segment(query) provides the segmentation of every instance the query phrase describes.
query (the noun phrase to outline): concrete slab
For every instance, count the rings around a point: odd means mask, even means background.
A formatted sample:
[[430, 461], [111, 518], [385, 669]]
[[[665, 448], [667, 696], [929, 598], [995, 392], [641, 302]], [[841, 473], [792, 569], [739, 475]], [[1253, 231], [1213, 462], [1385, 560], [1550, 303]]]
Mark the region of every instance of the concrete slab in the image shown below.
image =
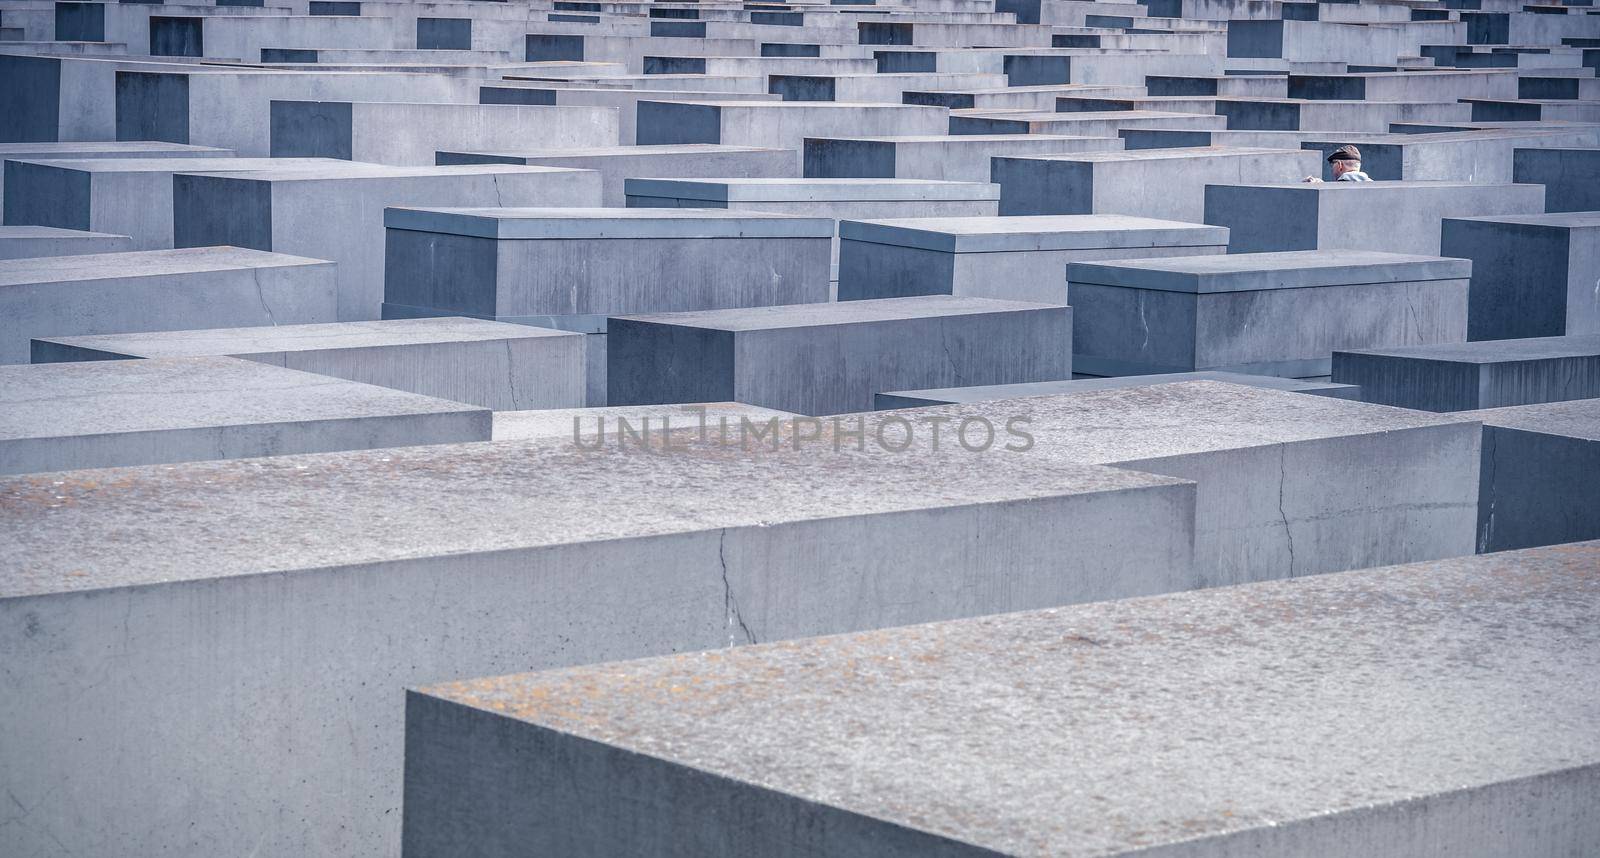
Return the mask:
[[30, 338], [188, 329], [196, 327], [292, 324], [333, 321], [334, 310], [334, 264], [325, 261], [232, 247], [211, 247], [176, 250], [127, 252], [0, 261], [0, 364], [29, 362]]
[[1228, 247], [1226, 228], [1122, 215], [1043, 215], [1029, 216], [944, 218], [926, 217], [840, 222], [840, 300], [900, 297], [922, 294], [950, 294], [1062, 304], [1067, 304], [1066, 264], [1075, 261], [1224, 253]]
[[1428, 255], [1440, 254], [1440, 221], [1446, 217], [1540, 214], [1544, 212], [1544, 193], [1542, 185], [1415, 181], [1383, 182], [1374, 181], [1247, 185], [1208, 184], [1204, 192], [1205, 222], [1230, 227], [1230, 251], [1235, 253], [1344, 248]]
[[[1182, 480], [1041, 461], [1022, 453], [921, 449], [894, 456], [819, 442], [801, 450], [712, 446], [666, 453], [634, 447], [583, 451], [535, 441], [448, 445], [0, 479], [6, 514], [0, 517], [0, 634], [9, 659], [0, 709], [9, 736], [0, 785], [38, 815], [8, 843], [28, 852], [86, 848], [110, 838], [141, 855], [171, 849], [218, 855], [245, 841], [268, 853], [399, 851], [403, 687], [455, 677], [580, 664], [1186, 588], [1193, 487]], [[183, 827], [149, 825], [177, 813]], [[191, 798], [173, 810], [173, 789]]]
[[1459, 411], [1600, 397], [1600, 334], [1499, 340], [1334, 352], [1333, 376], [1336, 381], [1362, 385], [1364, 400], [1429, 411]]
[[436, 159], [440, 165], [498, 163], [586, 169], [598, 172], [601, 180], [600, 206], [623, 207], [626, 203], [624, 185], [625, 179], [643, 177], [672, 178], [711, 178], [725, 176], [752, 178], [777, 178], [795, 175], [793, 152], [783, 149], [705, 144], [684, 144], [570, 149], [540, 149], [486, 152], [437, 152]]
[[128, 251], [132, 249], [132, 242], [129, 236], [43, 226], [0, 226], [0, 260], [53, 256], [65, 256]]
[[490, 413], [457, 403], [230, 358], [204, 357], [0, 367], [0, 475], [430, 444], [445, 444], [489, 439]]
[[1478, 549], [1480, 553], [1570, 542], [1600, 537], [1600, 467], [1600, 398], [1469, 411], [1460, 415], [1484, 421], [1479, 510]]
[[621, 142], [617, 109], [606, 107], [395, 103], [274, 100], [271, 105], [271, 155], [275, 157], [326, 157], [404, 166], [434, 165], [436, 151], [486, 148], [615, 146]]
[[1445, 218], [1442, 222], [1441, 253], [1473, 260], [1469, 314], [1468, 339], [1485, 340], [1600, 333], [1600, 245], [1600, 213], [1566, 212], [1539, 215]]
[[[1600, 689], [1592, 665], [1600, 653], [1600, 544], [1585, 544], [947, 623], [789, 643], [432, 685], [408, 693], [404, 845], [412, 858], [524, 849], [569, 855], [668, 855], [677, 846], [700, 855], [1094, 855], [1378, 854], [1398, 849], [1466, 856], [1573, 854], [1600, 840], [1600, 822], [1589, 812], [1600, 771]], [[1527, 699], [1548, 714], [1529, 724]]]
[[[38, 160], [108, 158], [200, 158], [231, 157], [234, 153], [230, 150], [213, 147], [153, 141], [91, 142], [14, 142], [0, 143], [0, 161], [13, 160]], [[0, 215], [3, 215], [3, 164], [0, 164]]]
[[230, 356], [500, 410], [582, 406], [585, 393], [585, 343], [581, 334], [477, 319], [440, 317], [420, 319], [217, 329], [34, 339], [31, 356], [34, 363], [198, 356]]
[[838, 102], [640, 102], [637, 114], [637, 143], [646, 144], [715, 143], [789, 149], [795, 152], [795, 171], [803, 169], [802, 151], [805, 137], [904, 134], [933, 135], [947, 132], [948, 110], [941, 107], [892, 104], [857, 104]]
[[989, 182], [991, 178], [991, 157], [1000, 156], [1038, 155], [1121, 150], [1120, 138], [1059, 135], [969, 134], [948, 135], [818, 138], [805, 138], [803, 152], [805, 176], [821, 178], [883, 178], [926, 179]]
[[1203, 371], [1197, 372], [1064, 380], [1032, 383], [881, 392], [875, 395], [875, 409], [883, 410], [978, 402], [989, 402], [1037, 396], [1046, 396], [1194, 381], [1214, 381], [1350, 400], [1359, 400], [1359, 387], [1354, 385], [1227, 372]]
[[1513, 173], [1514, 181], [1541, 184], [1546, 187], [1546, 211], [1600, 211], [1600, 148], [1565, 148], [1519, 149], [1514, 152]]
[[702, 441], [701, 433], [718, 438], [737, 438], [744, 419], [761, 426], [774, 417], [784, 420], [801, 415], [734, 402], [716, 403], [533, 410], [495, 412], [493, 437], [495, 441], [538, 439], [553, 442], [567, 442], [580, 445], [626, 444], [636, 436], [645, 438], [656, 437], [665, 432], [683, 431]]

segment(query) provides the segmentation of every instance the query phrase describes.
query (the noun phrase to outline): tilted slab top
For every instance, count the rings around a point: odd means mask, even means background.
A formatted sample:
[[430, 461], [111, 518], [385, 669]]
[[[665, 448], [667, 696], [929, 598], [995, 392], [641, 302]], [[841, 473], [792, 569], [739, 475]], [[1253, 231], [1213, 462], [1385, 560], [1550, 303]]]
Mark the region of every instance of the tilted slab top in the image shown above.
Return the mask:
[[1567, 358], [1600, 357], [1600, 334], [1496, 340], [1490, 340], [1362, 350], [1345, 350], [1341, 353], [1471, 364], [1494, 364]]
[[515, 850], [554, 854], [668, 854], [652, 847], [669, 842], [694, 855], [1159, 855], [1188, 858], [1228, 855], [1579, 855], [1600, 837], [1593, 801], [1600, 751], [1600, 541], [1555, 547], [706, 652], [433, 685], [409, 694], [405, 838], [410, 856]]
[[840, 221], [840, 239], [944, 252], [1017, 252], [1048, 250], [1227, 245], [1228, 233], [1226, 227], [1114, 214], [953, 217], [850, 220]]
[[[1459, 412], [1458, 416], [1481, 420], [1485, 425], [1557, 435], [1600, 442], [1600, 399], [1583, 399]], [[1600, 475], [1596, 475], [1596, 484], [1600, 486]], [[1594, 512], [1600, 517], [1600, 509]]]
[[548, 174], [582, 172], [576, 168], [505, 164], [485, 164], [426, 166], [403, 166], [385, 165], [327, 159], [269, 159], [275, 161], [318, 161], [323, 162], [291, 169], [268, 166], [248, 171], [218, 170], [185, 170], [180, 172], [210, 176], [229, 176], [249, 181], [314, 181], [336, 179], [357, 179], [380, 180], [385, 179], [442, 176], [525, 174]]
[[771, 178], [683, 179], [627, 178], [624, 191], [630, 196], [730, 202], [888, 201], [996, 200], [1000, 198], [1000, 186], [990, 183], [921, 179], [867, 178]]
[[1470, 260], [1357, 250], [1319, 250], [1178, 257], [1143, 260], [1069, 263], [1067, 282], [1201, 294], [1429, 280], [1465, 279], [1471, 276]]
[[1454, 220], [1491, 223], [1497, 223], [1564, 228], [1587, 228], [1600, 227], [1600, 212], [1551, 212], [1542, 214], [1517, 215], [1513, 214], [1449, 218]]
[[64, 337], [35, 338], [39, 341], [127, 357], [152, 358], [210, 355], [236, 355], [344, 349], [374, 348], [433, 343], [452, 343], [523, 338], [574, 337], [581, 335], [563, 331], [473, 318], [435, 317], [429, 318], [275, 326], [264, 326]]
[[389, 208], [385, 209], [385, 226], [389, 228], [507, 240], [522, 239], [667, 239], [690, 238], [831, 238], [835, 232], [833, 219], [782, 214], [733, 211], [725, 209], [517, 208]]
[[[1303, 150], [1254, 147], [1205, 146], [1161, 149], [1140, 149], [1074, 153], [1055, 155], [1020, 155], [1015, 158], [1031, 160], [1087, 162], [1101, 163], [1110, 162], [1130, 162], [1175, 159], [1183, 160], [1251, 155], [1281, 155], [1300, 156]], [[1100, 114], [1062, 113], [1054, 116], [1068, 118]], [[1205, 169], [1197, 165], [1196, 170]]]
[[1358, 399], [1359, 387], [1355, 385], [1219, 371], [1194, 372], [1064, 380], [1011, 384], [884, 392], [876, 395], [880, 408], [901, 408], [928, 405], [969, 403], [1066, 394], [1193, 381], [1213, 381], [1292, 392], [1311, 393], [1345, 399]]
[[951, 316], [1060, 309], [1057, 305], [946, 295], [934, 295], [897, 298], [723, 309], [717, 310], [623, 316], [631, 321], [730, 331], [753, 331]]
[[261, 268], [308, 265], [325, 266], [331, 264], [322, 260], [236, 247], [205, 247], [170, 250], [154, 250], [0, 261], [0, 287], [28, 284], [196, 274], [218, 271], [248, 270]]

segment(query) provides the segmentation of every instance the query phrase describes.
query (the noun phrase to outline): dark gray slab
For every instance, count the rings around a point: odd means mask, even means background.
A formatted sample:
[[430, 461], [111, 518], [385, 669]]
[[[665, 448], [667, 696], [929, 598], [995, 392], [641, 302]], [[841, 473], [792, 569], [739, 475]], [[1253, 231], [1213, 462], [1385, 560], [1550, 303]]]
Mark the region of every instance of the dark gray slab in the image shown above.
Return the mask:
[[1515, 181], [1542, 184], [1546, 186], [1546, 211], [1600, 211], [1600, 148], [1549, 148], [1545, 149], [1517, 149], [1514, 154], [1513, 173]]
[[1441, 253], [1473, 260], [1469, 317], [1469, 340], [1485, 340], [1600, 333], [1600, 258], [1600, 212], [1570, 212], [1535, 215], [1443, 219]]
[[1462, 412], [1461, 416], [1484, 421], [1479, 509], [1478, 551], [1490, 552], [1600, 538], [1600, 408], [1598, 398]]
[[1333, 380], [1360, 385], [1365, 400], [1430, 411], [1457, 411], [1600, 397], [1600, 334], [1502, 340], [1334, 352]]
[[508, 163], [535, 166], [569, 167], [596, 170], [600, 175], [602, 186], [601, 204], [610, 207], [625, 206], [624, 181], [630, 178], [647, 176], [684, 178], [728, 176], [755, 177], [780, 177], [794, 174], [793, 153], [784, 149], [706, 144], [677, 145], [632, 146], [580, 149], [543, 149], [487, 152], [437, 152], [436, 159], [438, 164]]

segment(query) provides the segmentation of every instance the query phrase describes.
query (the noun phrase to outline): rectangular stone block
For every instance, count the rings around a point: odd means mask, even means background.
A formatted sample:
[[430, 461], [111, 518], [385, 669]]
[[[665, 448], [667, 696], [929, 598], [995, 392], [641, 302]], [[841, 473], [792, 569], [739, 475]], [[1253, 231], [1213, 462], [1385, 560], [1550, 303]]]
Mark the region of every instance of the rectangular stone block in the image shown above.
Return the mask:
[[174, 180], [175, 174], [205, 171], [247, 172], [261, 170], [288, 172], [336, 165], [334, 160], [322, 158], [135, 158], [103, 158], [82, 160], [6, 161], [6, 224], [33, 224], [130, 236], [135, 251], [174, 248]]
[[935, 295], [863, 301], [616, 317], [609, 324], [608, 405], [628, 405], [731, 400], [808, 415], [825, 415], [870, 410], [875, 392], [905, 388], [1040, 381], [1071, 377], [1072, 311], [1069, 307], [981, 298]]
[[1483, 553], [1600, 538], [1600, 459], [1600, 398], [1507, 407], [1464, 412], [1461, 416], [1483, 420], [1483, 445], [1479, 508], [1478, 552]]
[[291, 324], [334, 321], [334, 264], [325, 261], [232, 247], [209, 247], [177, 250], [95, 254], [0, 261], [0, 363], [28, 363], [31, 338], [189, 329], [202, 327]]
[[1600, 334], [1499, 340], [1334, 352], [1332, 373], [1335, 381], [1361, 385], [1364, 400], [1428, 411], [1460, 411], [1600, 397]]
[[1067, 273], [1069, 298], [1076, 315], [1075, 369], [1095, 376], [1215, 370], [1300, 377], [1327, 376], [1334, 350], [1456, 342], [1465, 340], [1470, 261], [1363, 251], [1337, 250], [1185, 257], [1069, 264]]
[[475, 319], [442, 317], [421, 319], [195, 330], [34, 339], [31, 354], [33, 363], [197, 356], [230, 356], [500, 410], [579, 407], [585, 402], [585, 344], [582, 334]]
[[0, 226], [0, 260], [52, 256], [67, 256], [85, 254], [123, 252], [133, 249], [129, 236], [43, 226]]
[[280, 455], [299, 453], [489, 440], [491, 422], [490, 412], [454, 402], [226, 357], [197, 357], [0, 367], [0, 475]]
[[1442, 219], [1441, 253], [1473, 260], [1469, 313], [1468, 340], [1487, 340], [1600, 333], [1600, 219], [1600, 213], [1577, 213]]
[[[654, 438], [650, 450], [613, 446], [597, 451], [531, 441], [446, 445], [14, 478], [1, 481], [0, 650], [8, 654], [0, 712], [8, 736], [0, 786], [34, 812], [33, 823], [8, 833], [12, 851], [86, 850], [112, 840], [129, 853], [227, 854], [243, 841], [272, 854], [399, 852], [404, 687], [465, 676], [566, 666], [1188, 588], [1193, 486], [1179, 479], [1041, 461], [1023, 453], [917, 449], [897, 456], [819, 441], [800, 450], [711, 445], [664, 454]], [[187, 797], [182, 827], [150, 825], [171, 810], [173, 790]], [[710, 493], [664, 487], [716, 486]]]
[[1004, 400], [1195, 381], [1212, 381], [1359, 401], [1359, 386], [1321, 381], [1214, 371], [1094, 378], [1087, 378], [1029, 383], [881, 392], [875, 395], [875, 409], [884, 410]]
[[[1600, 545], [1594, 542], [1233, 588], [988, 617], [739, 649], [442, 683], [407, 693], [403, 851], [410, 858], [461, 854], [666, 855], [1082, 856], [1359, 855], [1399, 851], [1471, 857], [1573, 855], [1600, 840], [1592, 803], [1600, 778], [1600, 713], [1593, 664], [1600, 651]], [[1205, 718], [1180, 702], [1204, 700]], [[1526, 718], [1530, 698], [1547, 717]]]
[[[183, 144], [147, 141], [123, 142], [60, 142], [0, 143], [0, 161], [15, 160], [42, 160], [106, 158], [201, 158], [232, 157], [232, 150]], [[0, 213], [3, 213], [3, 164], [0, 164]], [[5, 61], [0, 58], [0, 68]]]
[[271, 105], [270, 154], [275, 157], [326, 157], [404, 166], [434, 165], [438, 150], [532, 147], [603, 147], [619, 145], [620, 133], [616, 107], [438, 104], [274, 100]]
[[1031, 216], [944, 218], [930, 217], [840, 222], [840, 300], [945, 294], [1067, 304], [1066, 264], [1075, 261], [1226, 253], [1228, 232], [1224, 228], [1120, 215], [1043, 215]]
[[947, 124], [951, 135], [1036, 134], [1110, 137], [1125, 129], [1154, 128], [1205, 130], [1218, 130], [1227, 128], [1227, 117], [1208, 114], [1186, 114], [1157, 111], [1114, 110], [1101, 112], [1064, 113], [1015, 113], [1001, 112], [961, 114], [951, 115]]
[[973, 134], [968, 135], [808, 138], [804, 141], [804, 175], [809, 178], [883, 178], [926, 179], [989, 182], [991, 177], [991, 158], [997, 156], [1037, 155], [1121, 150], [1122, 144], [1118, 138], [1056, 135]]
[[777, 178], [794, 175], [793, 153], [782, 149], [706, 144], [677, 145], [631, 146], [567, 149], [541, 149], [494, 152], [437, 152], [436, 159], [438, 164], [514, 164], [585, 169], [598, 172], [601, 182], [600, 205], [608, 207], [626, 206], [624, 180], [641, 177], [668, 178], [710, 178], [728, 176], [748, 178]]
[[795, 171], [803, 169], [803, 141], [808, 137], [905, 134], [932, 135], [947, 133], [948, 110], [941, 107], [892, 104], [857, 104], [834, 102], [662, 102], [640, 101], [637, 113], [637, 143], [642, 144], [714, 143], [788, 149], [795, 152]]
[[1208, 183], [1294, 182], [1319, 170], [1316, 153], [1288, 150], [1211, 147], [1206, 149], [1153, 149], [1037, 157], [1006, 157], [994, 159], [993, 178], [1002, 188], [1000, 214], [1009, 215], [1074, 214], [1125, 214], [1197, 223], [1205, 218], [1205, 189]]
[[1514, 152], [1513, 175], [1515, 181], [1540, 184], [1546, 187], [1546, 210], [1553, 212], [1580, 211], [1600, 211], [1600, 148], [1559, 148], [1519, 149]]
[[384, 286], [384, 208], [390, 206], [591, 206], [600, 202], [600, 178], [591, 171], [564, 168], [493, 165], [442, 167], [393, 167], [334, 162], [318, 170], [259, 170], [248, 174], [180, 175], [174, 178], [174, 237], [178, 247], [228, 245], [289, 253], [337, 261], [338, 318], [344, 322], [381, 318]]
[[1355, 249], [1426, 255], [1440, 254], [1441, 220], [1446, 217], [1540, 214], [1544, 212], [1544, 189], [1542, 185], [1414, 181], [1378, 181], [1243, 185], [1207, 184], [1204, 194], [1205, 222], [1230, 227], [1230, 253], [1323, 249]]

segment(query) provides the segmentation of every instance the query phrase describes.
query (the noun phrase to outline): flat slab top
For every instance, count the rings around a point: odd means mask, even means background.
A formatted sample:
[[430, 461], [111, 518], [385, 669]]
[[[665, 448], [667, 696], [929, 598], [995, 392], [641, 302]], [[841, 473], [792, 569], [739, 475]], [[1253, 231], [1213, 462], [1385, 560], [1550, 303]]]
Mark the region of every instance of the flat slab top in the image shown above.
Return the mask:
[[1040, 382], [887, 392], [883, 394], [907, 398], [924, 399], [934, 402], [956, 404], [1086, 392], [1192, 381], [1212, 381], [1293, 392], [1351, 390], [1355, 385], [1218, 371], [1199, 371], [1195, 372], [1100, 378], [1089, 378]]
[[620, 316], [613, 319], [739, 332], [896, 321], [952, 316], [1065, 309], [1058, 305], [953, 295], [929, 295], [923, 296], [665, 313]]
[[1026, 429], [1035, 436], [1037, 449], [1054, 458], [1102, 464], [1130, 463], [1148, 459], [1470, 423], [1475, 420], [1457, 414], [1422, 412], [1334, 398], [1213, 381], [1188, 381], [975, 404], [924, 407], [875, 413], [900, 414], [913, 421], [929, 416], [986, 416], [1000, 426], [1011, 417], [1027, 417]]
[[589, 239], [710, 238], [832, 238], [835, 232], [832, 218], [760, 212], [734, 211], [723, 208], [493, 208], [476, 207], [417, 208], [391, 207], [385, 209], [385, 227], [498, 239]]
[[190, 330], [63, 337], [41, 337], [36, 340], [132, 357], [151, 358], [214, 355], [218, 356], [372, 348], [396, 346], [571, 337], [581, 342], [582, 334], [509, 323], [461, 317], [432, 318]]
[[1340, 353], [1381, 356], [1455, 363], [1478, 364], [1490, 364], [1571, 358], [1600, 358], [1600, 334], [1551, 337], [1492, 340], [1359, 350], [1340, 350]]
[[[1593, 542], [1271, 582], [435, 685], [421, 693], [577, 737], [1006, 855], [1097, 856], [1126, 853], [1317, 820], [1600, 762], [1600, 543]], [[1225, 840], [1206, 854], [1232, 854]]]
[[1530, 431], [1596, 441], [1600, 441], [1600, 399], [1586, 399], [1459, 412], [1462, 416], [1481, 420], [1485, 425]]
[[331, 267], [334, 263], [310, 258], [228, 246], [167, 250], [134, 251], [57, 257], [45, 257], [0, 261], [0, 287], [47, 283], [200, 274], [212, 272], [274, 267], [314, 265]]
[[1096, 163], [1239, 157], [1256, 157], [1270, 155], [1291, 157], [1300, 160], [1305, 160], [1308, 150], [1285, 148], [1281, 149], [1248, 147], [1208, 146], [1202, 147], [1119, 150], [1043, 155], [1024, 155], [1012, 156], [1017, 160], [1065, 161]]
[[649, 536], [964, 505], [1187, 484], [1181, 480], [997, 450], [976, 454], [946, 445], [894, 454], [844, 445], [836, 452], [828, 436], [801, 449], [693, 443], [664, 455], [657, 437], [648, 452], [633, 445], [586, 451], [538, 440], [458, 444], [60, 473], [0, 478], [0, 597], [101, 588]]
[[89, 173], [156, 173], [231, 172], [245, 172], [268, 169], [277, 170], [293, 170], [339, 166], [337, 159], [319, 158], [221, 158], [201, 157], [176, 159], [175, 158], [151, 158], [32, 159], [24, 162], [58, 169]]
[[[1056, 142], [1071, 142], [1087, 140], [1104, 140], [1113, 141], [1118, 138], [1077, 135], [1027, 135], [1005, 134], [976, 134], [972, 135], [903, 135], [881, 136], [808, 138], [820, 142], [866, 142], [900, 144], [991, 144], [995, 143], [1038, 144]], [[993, 91], [1002, 92], [1026, 91], [1033, 88], [1027, 86]]]
[[627, 196], [730, 202], [886, 201], [1000, 200], [1000, 186], [990, 183], [938, 180], [878, 178], [708, 178], [686, 179], [627, 178], [624, 184]]
[[574, 168], [504, 164], [484, 164], [437, 166], [395, 166], [329, 159], [321, 163], [283, 169], [267, 167], [245, 171], [211, 170], [183, 170], [179, 172], [266, 182], [303, 182], [337, 180], [379, 181], [389, 179], [424, 178], [446, 178], [476, 175], [536, 174], [571, 174], [583, 171]]
[[737, 431], [742, 417], [759, 424], [775, 417], [782, 419], [797, 416], [791, 413], [735, 402], [718, 402], [692, 405], [613, 406], [607, 407], [513, 411], [502, 411], [494, 413], [493, 440], [540, 439], [569, 442], [575, 437], [592, 438], [603, 432], [612, 438], [618, 432], [619, 419], [626, 421], [633, 430], [654, 432], [683, 430], [698, 433], [703, 426], [710, 434], [722, 431], [722, 421], [727, 420], [728, 432]]
[[232, 155], [232, 150], [203, 146], [152, 141], [126, 141], [122, 142], [40, 142], [0, 144], [0, 158], [13, 158], [21, 156], [46, 156], [57, 155], [69, 157], [75, 155], [105, 153], [126, 154], [130, 156], [146, 155], [150, 153], [226, 157]]
[[1445, 218], [1446, 221], [1462, 221], [1484, 223], [1500, 223], [1568, 229], [1591, 229], [1600, 227], [1600, 212], [1558, 212], [1554, 213], [1519, 215], [1494, 215], [1456, 218]]
[[17, 239], [99, 239], [128, 238], [123, 235], [35, 225], [0, 225], [0, 240]]
[[987, 252], [1111, 248], [1227, 245], [1230, 231], [1225, 227], [1115, 214], [910, 218], [840, 221], [839, 235], [844, 239], [946, 252]]
[[1105, 285], [1200, 294], [1358, 284], [1423, 281], [1470, 278], [1471, 260], [1359, 250], [1326, 249], [1262, 253], [1203, 255], [1135, 260], [1068, 263], [1067, 276], [1069, 283]]
[[[726, 111], [746, 110], [753, 111], [765, 110], [810, 111], [843, 111], [869, 109], [876, 111], [915, 112], [944, 112], [947, 108], [934, 106], [912, 105], [884, 102], [800, 101], [744, 101], [738, 100], [650, 101], [646, 99], [640, 102], [661, 105], [710, 106]], [[736, 58], [759, 62], [762, 58]]]
[[430, 397], [223, 356], [153, 360], [122, 360], [0, 366], [0, 441], [179, 430], [220, 426], [266, 425], [380, 416], [470, 412], [484, 409]]
[[1536, 191], [1542, 193], [1543, 185], [1523, 183], [1480, 183], [1422, 180], [1379, 180], [1368, 182], [1336, 182], [1242, 183], [1223, 185], [1210, 185], [1206, 187], [1295, 189], [1317, 193], [1335, 193], [1358, 189], [1365, 192], [1402, 192], [1413, 194], [1421, 192], [1452, 193], [1464, 191], [1485, 194], [1505, 193], [1525, 189], [1527, 194]]
[[721, 144], [662, 144], [585, 148], [539, 148], [535, 149], [452, 151], [448, 154], [460, 154], [518, 158], [571, 157], [595, 158], [636, 156], [641, 157], [684, 155], [759, 153], [776, 153], [793, 154], [791, 150]]

